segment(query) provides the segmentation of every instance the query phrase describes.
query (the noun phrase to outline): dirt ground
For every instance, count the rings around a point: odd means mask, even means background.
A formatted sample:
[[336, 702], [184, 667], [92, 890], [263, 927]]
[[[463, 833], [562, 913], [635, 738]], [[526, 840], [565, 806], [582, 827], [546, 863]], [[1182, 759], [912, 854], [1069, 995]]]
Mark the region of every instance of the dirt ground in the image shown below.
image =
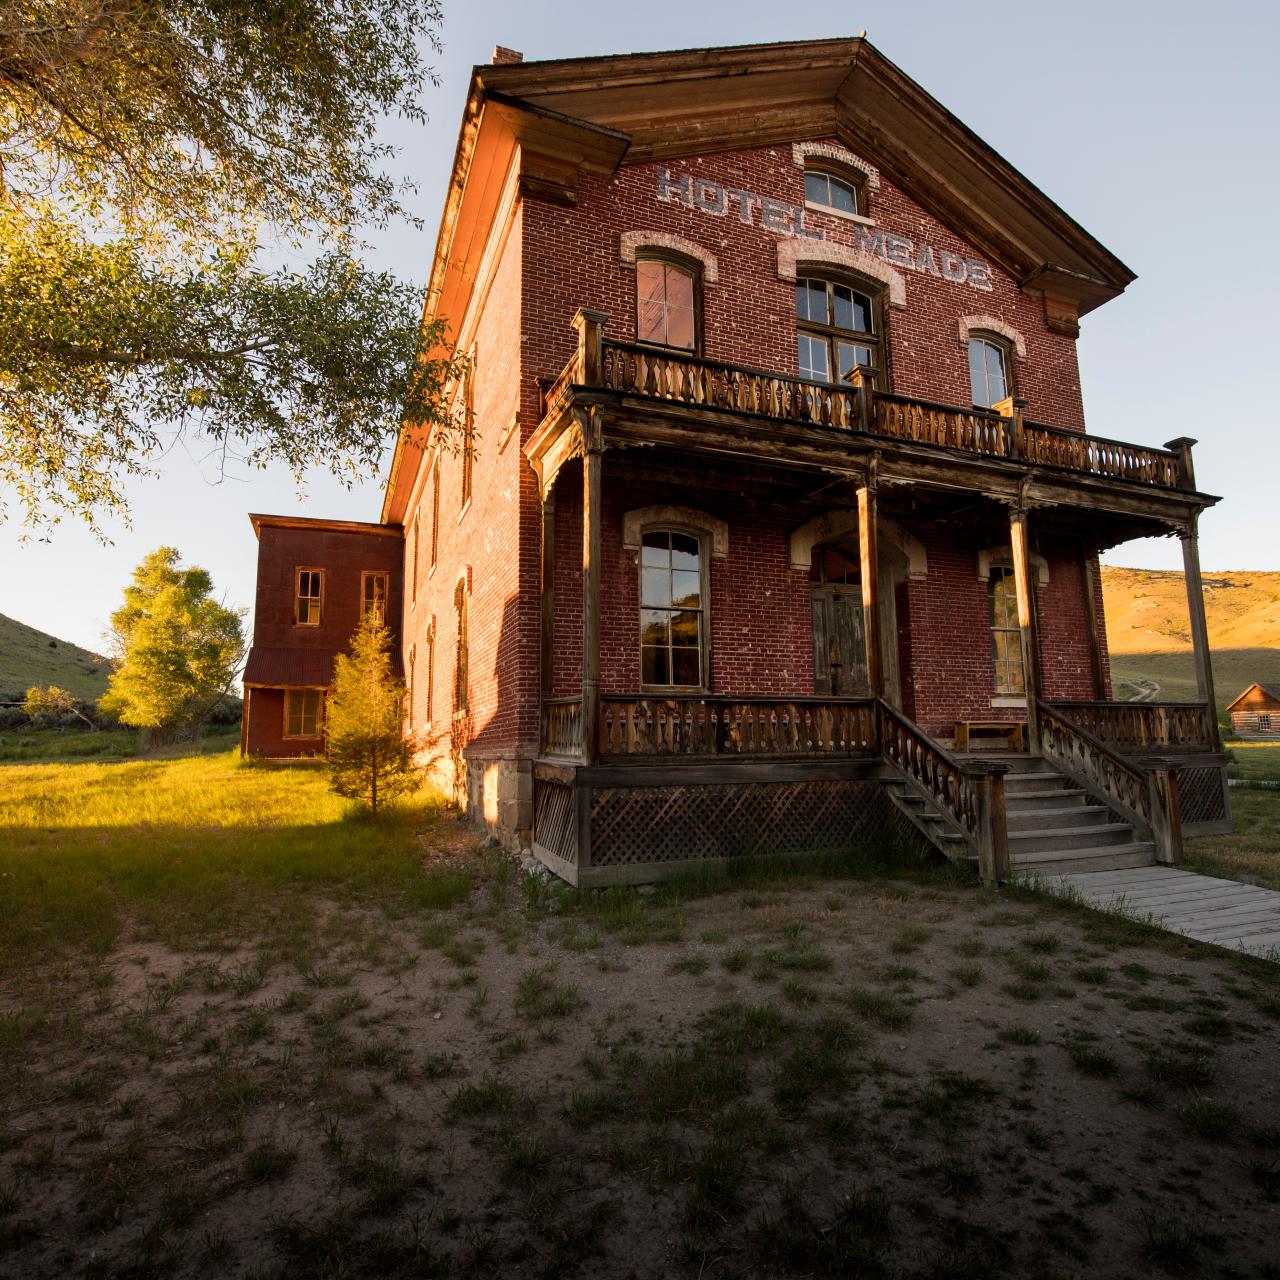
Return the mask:
[[1072, 908], [937, 878], [819, 879], [678, 898], [627, 890], [594, 897], [549, 891], [490, 854], [494, 871], [456, 905], [396, 919], [377, 909], [329, 911], [318, 936], [266, 938], [235, 953], [179, 953], [142, 943], [0, 979], [0, 1275], [7, 1277], [683, 1276], [1124, 1277], [1149, 1275], [1280, 1278], [1280, 967], [1228, 955]]

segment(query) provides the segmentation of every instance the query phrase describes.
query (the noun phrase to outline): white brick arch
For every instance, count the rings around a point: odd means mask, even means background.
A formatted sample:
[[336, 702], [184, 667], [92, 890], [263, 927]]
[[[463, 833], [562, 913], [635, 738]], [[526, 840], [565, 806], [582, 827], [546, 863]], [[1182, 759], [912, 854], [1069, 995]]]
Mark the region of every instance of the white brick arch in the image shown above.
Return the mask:
[[847, 148], [837, 144], [822, 142], [797, 142], [792, 145], [793, 161], [799, 167], [804, 168], [807, 162], [814, 159], [825, 160], [860, 174], [864, 189], [869, 192], [877, 192], [881, 183], [878, 170]]
[[967, 348], [971, 335], [976, 332], [989, 332], [1003, 338], [1009, 343], [1020, 360], [1025, 360], [1027, 355], [1026, 340], [1022, 333], [997, 317], [986, 315], [968, 315], [960, 318], [958, 322], [958, 333], [960, 345]]
[[867, 252], [833, 242], [790, 239], [780, 241], [777, 246], [778, 276], [784, 280], [795, 281], [800, 268], [833, 268], [850, 270], [883, 283], [886, 287], [889, 304], [896, 308], [906, 307], [906, 285], [904, 276], [877, 256]]
[[638, 252], [647, 249], [666, 250], [701, 262], [703, 283], [714, 284], [718, 282], [718, 261], [716, 255], [698, 243], [682, 236], [667, 232], [651, 231], [625, 231], [620, 234], [620, 256], [623, 264], [635, 265]]

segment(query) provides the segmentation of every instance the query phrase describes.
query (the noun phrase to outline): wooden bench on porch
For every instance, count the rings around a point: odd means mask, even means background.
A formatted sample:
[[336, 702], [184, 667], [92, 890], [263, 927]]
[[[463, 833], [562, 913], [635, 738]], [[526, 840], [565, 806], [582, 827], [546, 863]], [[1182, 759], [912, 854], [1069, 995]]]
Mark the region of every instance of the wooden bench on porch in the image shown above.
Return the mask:
[[956, 721], [954, 731], [954, 748], [958, 753], [970, 750], [970, 738], [975, 735], [994, 736], [1003, 736], [1006, 740], [1008, 749], [1012, 751], [1022, 751], [1024, 744], [1024, 727], [1022, 722], [986, 721]]

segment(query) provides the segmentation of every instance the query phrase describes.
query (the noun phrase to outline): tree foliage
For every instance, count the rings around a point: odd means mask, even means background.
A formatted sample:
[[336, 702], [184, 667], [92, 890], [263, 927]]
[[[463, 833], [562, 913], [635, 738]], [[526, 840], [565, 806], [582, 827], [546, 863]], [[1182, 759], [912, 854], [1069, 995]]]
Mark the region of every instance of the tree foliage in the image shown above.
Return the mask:
[[376, 817], [380, 803], [417, 788], [420, 780], [412, 764], [412, 743], [403, 733], [405, 687], [394, 675], [390, 657], [391, 633], [368, 615], [351, 638], [349, 654], [338, 655], [326, 708], [327, 758], [332, 789], [338, 794], [367, 804]]
[[99, 707], [103, 713], [134, 727], [179, 733], [197, 730], [226, 694], [240, 669], [245, 649], [241, 620], [243, 611], [231, 610], [212, 598], [211, 575], [197, 567], [183, 568], [178, 550], [165, 546], [148, 555], [135, 570], [121, 607], [112, 614], [111, 625], [117, 660]]
[[26, 691], [22, 707], [23, 713], [37, 726], [53, 723], [60, 719], [75, 717], [92, 729], [97, 727], [91, 719], [81, 711], [78, 701], [71, 692], [56, 685], [40, 686], [35, 684]]
[[[368, 469], [402, 419], [424, 427], [450, 428], [441, 390], [460, 370], [439, 326], [421, 334], [421, 298], [414, 289], [358, 263], [356, 231], [403, 215], [406, 187], [385, 170], [391, 154], [377, 133], [388, 114], [422, 120], [419, 93], [433, 79], [419, 48], [437, 44], [440, 9], [432, 0], [0, 0], [0, 484], [11, 488], [27, 522], [49, 525], [67, 510], [91, 517], [122, 505], [122, 480], [145, 469], [170, 435], [192, 425], [249, 463], [325, 464], [340, 475]], [[306, 269], [266, 269], [262, 250], [283, 243], [315, 258]]]

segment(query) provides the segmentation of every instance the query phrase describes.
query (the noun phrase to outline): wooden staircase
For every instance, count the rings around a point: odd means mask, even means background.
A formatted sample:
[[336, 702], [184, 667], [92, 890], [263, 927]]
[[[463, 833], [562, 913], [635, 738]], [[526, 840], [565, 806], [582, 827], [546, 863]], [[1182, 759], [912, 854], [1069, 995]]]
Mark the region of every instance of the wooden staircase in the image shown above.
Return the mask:
[[[1100, 802], [1042, 757], [1011, 753], [955, 753], [956, 762], [974, 765], [1001, 764], [1009, 770], [1004, 779], [1010, 869], [1014, 874], [1054, 874], [1125, 869], [1152, 865], [1157, 861], [1155, 843], [1141, 838], [1134, 826]], [[885, 780], [891, 797], [918, 830], [942, 853], [952, 860], [977, 860], [971, 845], [929, 798], [898, 774], [889, 773]]]

